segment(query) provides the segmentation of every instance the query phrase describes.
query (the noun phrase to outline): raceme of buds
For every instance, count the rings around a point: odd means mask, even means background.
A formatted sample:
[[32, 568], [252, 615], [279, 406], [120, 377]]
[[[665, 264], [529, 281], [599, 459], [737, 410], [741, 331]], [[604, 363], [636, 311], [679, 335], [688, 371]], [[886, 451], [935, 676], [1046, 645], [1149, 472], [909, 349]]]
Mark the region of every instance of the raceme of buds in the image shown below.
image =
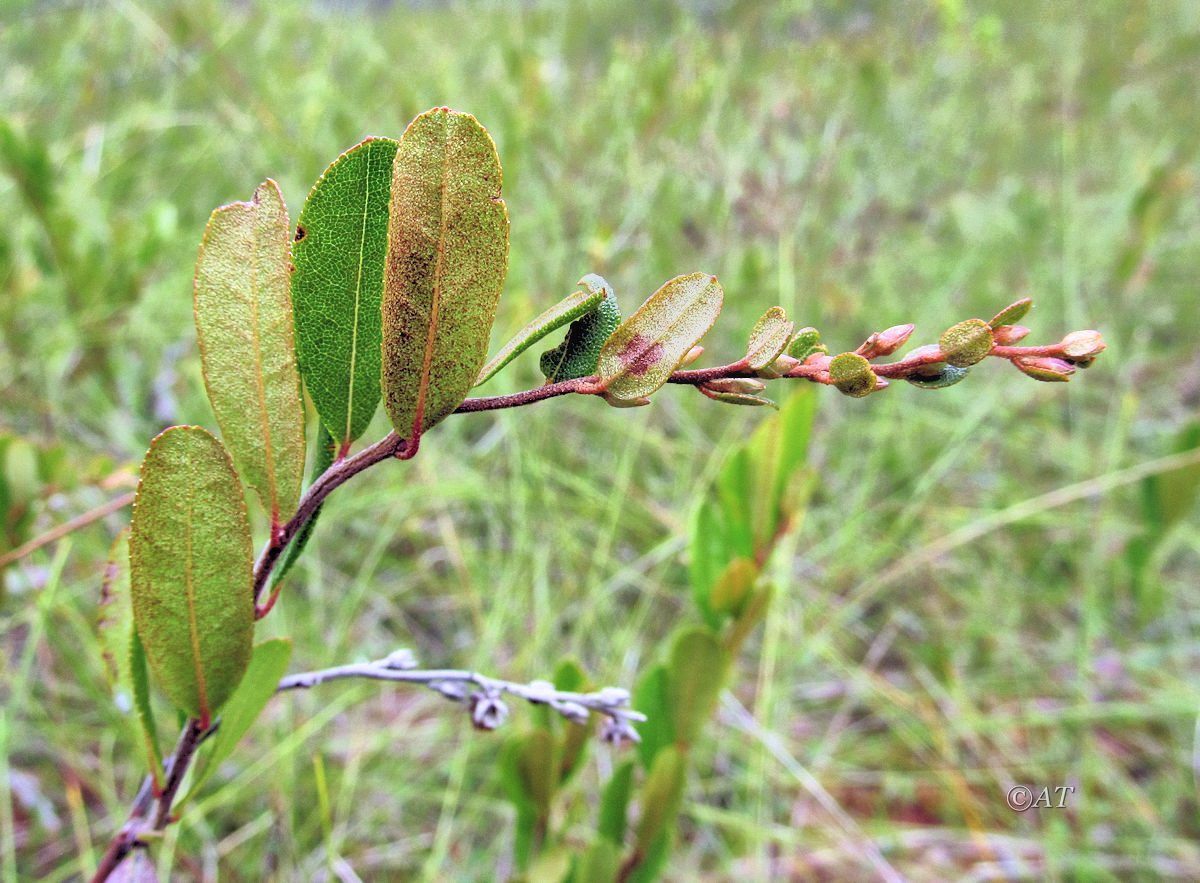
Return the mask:
[[988, 323], [978, 319], [970, 319], [959, 323], [946, 330], [938, 342], [947, 363], [955, 367], [968, 367], [982, 361], [991, 350], [994, 343], [992, 330]]
[[1013, 364], [1025, 374], [1037, 380], [1047, 382], [1067, 382], [1071, 374], [1075, 372], [1076, 366], [1065, 360], [1053, 357], [1035, 356], [1023, 356], [1012, 359]]
[[855, 351], [860, 355], [868, 359], [890, 355], [904, 345], [914, 331], [915, 325], [911, 324], [893, 326], [883, 331], [874, 333]]

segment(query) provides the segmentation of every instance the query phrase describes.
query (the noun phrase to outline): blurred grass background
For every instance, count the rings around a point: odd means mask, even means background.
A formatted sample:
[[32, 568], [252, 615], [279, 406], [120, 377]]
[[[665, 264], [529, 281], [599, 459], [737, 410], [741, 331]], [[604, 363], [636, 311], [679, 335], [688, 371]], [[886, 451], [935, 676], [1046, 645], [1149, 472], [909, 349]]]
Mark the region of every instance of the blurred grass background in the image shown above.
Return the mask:
[[[823, 394], [813, 457], [820, 484], [790, 564], [790, 583], [744, 663], [736, 696], [758, 723], [752, 734], [728, 706], [693, 780], [672, 879], [869, 878], [862, 845], [871, 840], [910, 879], [1200, 879], [1197, 712], [1200, 701], [1200, 531], [1189, 510], [1196, 469], [1164, 473], [1153, 460], [1191, 446], [1200, 388], [1197, 318], [1200, 5], [1180, 2], [615, 2], [490, 4], [45, 2], [6, 4], [0, 20], [0, 431], [42, 449], [44, 464], [20, 532], [32, 537], [125, 491], [150, 437], [169, 423], [214, 424], [202, 391], [191, 319], [191, 265], [209, 211], [274, 176], [296, 217], [311, 183], [339, 152], [369, 134], [398, 136], [412, 115], [441, 103], [476, 114], [498, 142], [512, 222], [511, 268], [493, 340], [500, 341], [591, 271], [608, 277], [628, 310], [673, 274], [716, 272], [728, 293], [724, 317], [706, 342], [713, 362], [736, 356], [753, 319], [774, 302], [845, 350], [882, 327], [914, 320], [922, 344], [953, 322], [1033, 295], [1035, 343], [1077, 328], [1101, 328], [1110, 351], [1067, 387], [1032, 383], [998, 362], [938, 395], [902, 385], [863, 402]], [[563, 654], [578, 654], [600, 683], [631, 685], [685, 606], [684, 523], [725, 450], [762, 417], [668, 388], [645, 410], [616, 412], [588, 399], [445, 422], [414, 462], [376, 469], [333, 497], [304, 561], [264, 631], [294, 636], [297, 671], [412, 647], [425, 664], [474, 667], [515, 678], [543, 677]], [[492, 775], [497, 745], [435, 697], [365, 685], [278, 700], [237, 756], [240, 778], [192, 806], [159, 852], [182, 879], [493, 879], [510, 867], [511, 814]], [[0, 860], [23, 879], [63, 880], [87, 872], [123, 814], [141, 771], [127, 716], [111, 700], [94, 634], [102, 560], [127, 511], [92, 525], [10, 567], [0, 622]], [[1003, 799], [1009, 785], [1076, 786], [1067, 809], [1012, 813]], [[493, 393], [537, 384], [532, 356], [488, 384]], [[601, 750], [582, 781], [594, 793], [610, 758]], [[805, 770], [843, 812], [831, 815]]]

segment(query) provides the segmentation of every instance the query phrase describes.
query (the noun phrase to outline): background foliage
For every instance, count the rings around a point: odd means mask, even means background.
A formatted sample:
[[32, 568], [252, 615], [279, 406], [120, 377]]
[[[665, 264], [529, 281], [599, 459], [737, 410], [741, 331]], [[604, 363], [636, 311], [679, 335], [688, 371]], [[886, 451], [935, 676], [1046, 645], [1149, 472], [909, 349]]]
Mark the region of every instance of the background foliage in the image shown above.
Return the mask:
[[[887, 325], [914, 320], [919, 336], [1031, 293], [1037, 335], [1099, 326], [1111, 348], [1103, 363], [1067, 387], [1030, 383], [989, 364], [961, 385], [932, 396], [905, 385], [861, 403], [825, 391], [813, 439], [816, 495], [757, 650], [758, 674], [745, 675], [696, 762], [674, 875], [854, 874], [868, 840], [913, 879], [999, 874], [1200, 876], [1195, 736], [1200, 678], [1200, 541], [1190, 495], [1195, 469], [1133, 481], [1125, 469], [1197, 443], [1196, 265], [1200, 255], [1195, 68], [1200, 59], [1200, 9], [1179, 3], [610, 3], [487, 5], [113, 3], [8, 4], [0, 18], [0, 424], [5, 520], [0, 545], [14, 545], [125, 490], [151, 436], [168, 423], [210, 423], [191, 320], [191, 270], [208, 212], [274, 176], [294, 216], [327, 160], [368, 134], [398, 136], [414, 113], [442, 103], [475, 113], [498, 142], [512, 222], [510, 269], [493, 345], [562, 296], [585, 271], [605, 275], [629, 308], [669, 277], [697, 268], [718, 274], [727, 293], [723, 321], [706, 342], [715, 358], [738, 356], [751, 323], [772, 302], [847, 349]], [[732, 442], [747, 437], [760, 414], [720, 407], [687, 390], [665, 390], [651, 408], [617, 412], [587, 398], [446, 422], [412, 465], [378, 469], [334, 497], [269, 627], [294, 636], [293, 670], [413, 648], [425, 662], [483, 667], [518, 678], [543, 676], [565, 652], [578, 655], [598, 682], [633, 684], [687, 605], [686, 516]], [[433, 696], [365, 686], [274, 702], [236, 758], [245, 775], [210, 799], [201, 796], [160, 852], [168, 862], [178, 837], [182, 873], [236, 879], [416, 875], [487, 879], [511, 862], [512, 812], [494, 775], [496, 740], [470, 731]], [[87, 871], [142, 768], [128, 715], [111, 702], [94, 631], [101, 566], [121, 515], [11, 566], [0, 621], [0, 865], [51, 881]], [[1070, 810], [1012, 813], [1003, 792], [1014, 782], [1077, 786]], [[538, 382], [528, 354], [485, 393]], [[597, 782], [613, 760], [600, 749], [579, 780]]]

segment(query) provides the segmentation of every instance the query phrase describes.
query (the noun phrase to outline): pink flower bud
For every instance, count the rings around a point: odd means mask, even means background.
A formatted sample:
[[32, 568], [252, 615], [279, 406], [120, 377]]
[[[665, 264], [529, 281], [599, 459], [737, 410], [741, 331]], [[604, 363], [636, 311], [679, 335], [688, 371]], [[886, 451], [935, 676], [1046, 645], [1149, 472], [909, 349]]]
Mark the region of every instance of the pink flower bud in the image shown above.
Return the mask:
[[880, 356], [890, 355], [904, 345], [912, 334], [915, 327], [912, 323], [901, 325], [893, 326], [875, 335], [876, 339], [875, 350], [876, 354]]
[[1047, 382], [1066, 382], [1076, 369], [1074, 365], [1065, 360], [1052, 357], [1024, 356], [1013, 359], [1013, 364], [1025, 374], [1037, 380]]
[[1104, 350], [1106, 346], [1099, 332], [1094, 330], [1085, 330], [1070, 333], [1062, 339], [1061, 344], [1064, 353], [1068, 358], [1085, 359], [1094, 357]]
[[695, 362], [704, 353], [704, 347], [698, 345], [692, 347], [684, 356], [680, 363], [681, 367], [689, 365]]
[[993, 333], [995, 341], [998, 345], [1009, 346], [1017, 343], [1030, 333], [1030, 328], [1019, 325], [1002, 325], [994, 329]]

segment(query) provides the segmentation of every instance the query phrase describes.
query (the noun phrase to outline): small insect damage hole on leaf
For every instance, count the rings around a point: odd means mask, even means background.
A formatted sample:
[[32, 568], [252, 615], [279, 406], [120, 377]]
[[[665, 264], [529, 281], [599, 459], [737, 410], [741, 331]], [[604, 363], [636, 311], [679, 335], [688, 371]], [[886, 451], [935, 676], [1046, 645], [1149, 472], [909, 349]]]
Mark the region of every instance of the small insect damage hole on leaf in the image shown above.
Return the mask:
[[295, 242], [300, 242], [306, 237], [307, 233], [305, 226], [297, 226], [296, 233], [294, 239]]

